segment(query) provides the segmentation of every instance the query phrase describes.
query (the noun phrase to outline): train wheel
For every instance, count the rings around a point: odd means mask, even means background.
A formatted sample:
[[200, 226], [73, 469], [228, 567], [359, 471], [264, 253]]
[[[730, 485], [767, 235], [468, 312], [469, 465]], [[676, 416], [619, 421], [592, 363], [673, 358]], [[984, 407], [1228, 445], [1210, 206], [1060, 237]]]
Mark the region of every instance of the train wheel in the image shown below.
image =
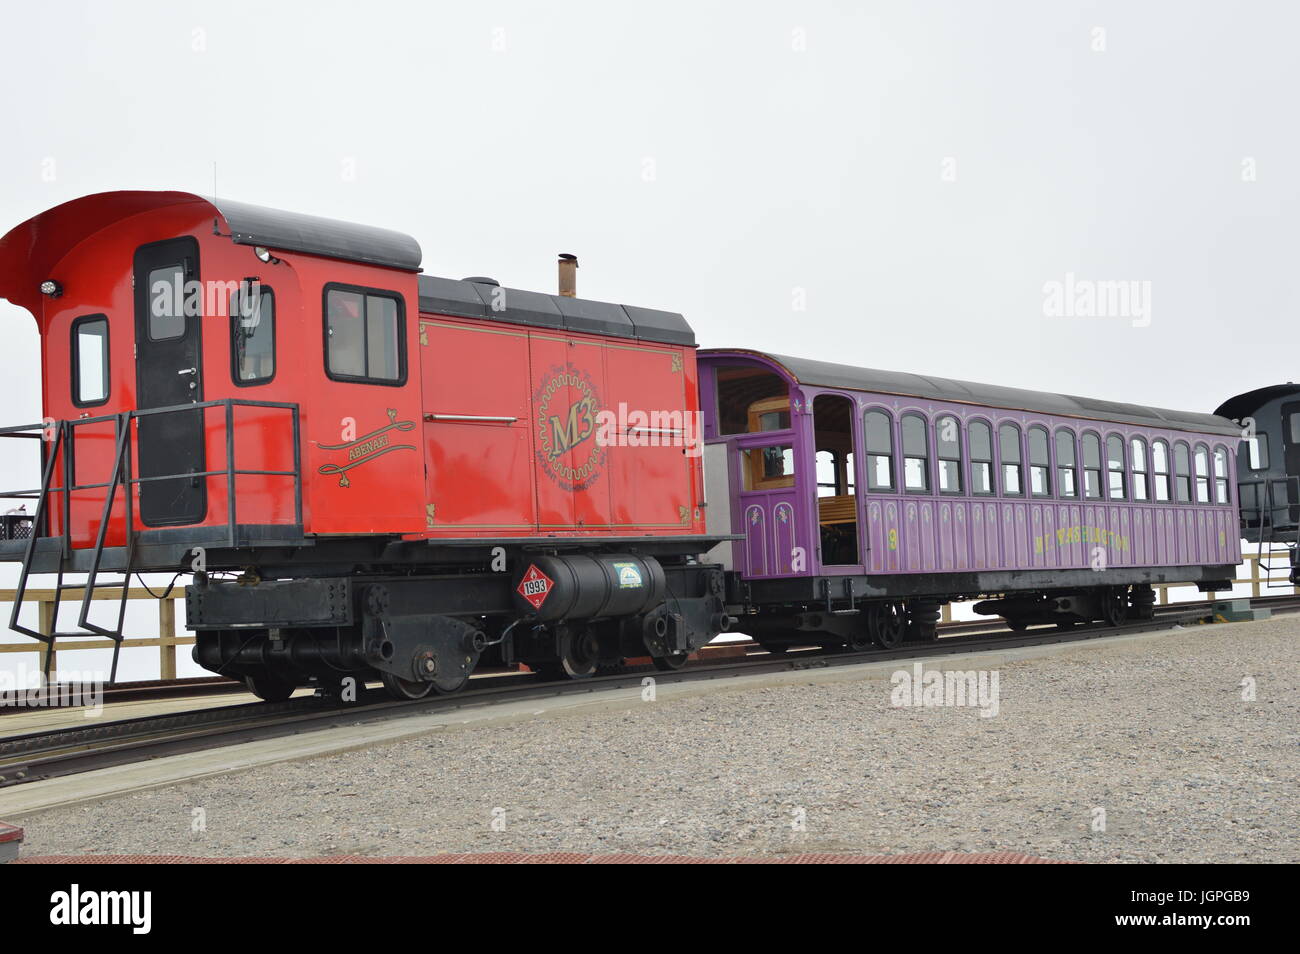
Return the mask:
[[250, 692], [262, 700], [269, 702], [282, 702], [288, 700], [292, 695], [296, 687], [291, 684], [270, 676], [247, 676], [244, 681]]
[[560, 630], [558, 641], [559, 660], [540, 666], [540, 671], [552, 678], [562, 675], [572, 679], [585, 679], [595, 675], [599, 666], [599, 649], [594, 633], [587, 627], [578, 628], [563, 626]]
[[405, 680], [386, 672], [381, 674], [382, 683], [387, 692], [393, 697], [400, 700], [415, 700], [427, 697], [434, 691], [435, 687], [432, 682], [422, 682]]
[[1126, 587], [1108, 587], [1101, 592], [1099, 602], [1102, 621], [1108, 626], [1118, 626], [1123, 624], [1127, 618], [1128, 612], [1128, 596]]
[[880, 648], [891, 649], [900, 645], [906, 632], [906, 611], [903, 603], [893, 602], [871, 604], [869, 615], [871, 638]]
[[689, 657], [689, 653], [678, 653], [663, 657], [652, 657], [652, 661], [655, 668], [661, 671], [676, 671], [682, 669], [686, 664]]

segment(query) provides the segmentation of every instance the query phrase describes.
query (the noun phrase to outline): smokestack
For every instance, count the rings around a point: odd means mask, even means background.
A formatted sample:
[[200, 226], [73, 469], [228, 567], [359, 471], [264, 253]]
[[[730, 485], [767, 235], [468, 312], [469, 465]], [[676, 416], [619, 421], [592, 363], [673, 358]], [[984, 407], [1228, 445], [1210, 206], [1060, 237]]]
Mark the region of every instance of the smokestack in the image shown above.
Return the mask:
[[578, 266], [578, 260], [575, 255], [567, 253], [560, 253], [558, 259], [558, 274], [559, 296], [576, 298], [576, 270]]

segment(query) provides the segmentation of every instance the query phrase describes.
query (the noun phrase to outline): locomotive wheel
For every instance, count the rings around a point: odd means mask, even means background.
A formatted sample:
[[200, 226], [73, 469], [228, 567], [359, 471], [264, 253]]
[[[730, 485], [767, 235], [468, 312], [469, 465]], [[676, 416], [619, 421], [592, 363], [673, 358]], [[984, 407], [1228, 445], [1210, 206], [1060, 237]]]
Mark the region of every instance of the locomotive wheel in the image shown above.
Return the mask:
[[869, 617], [871, 638], [880, 648], [891, 649], [900, 645], [906, 632], [906, 612], [904, 604], [896, 602], [871, 604]]
[[689, 653], [677, 653], [662, 657], [652, 657], [653, 666], [658, 670], [667, 672], [681, 670], [686, 664], [689, 657]]
[[282, 702], [288, 700], [292, 695], [296, 687], [291, 684], [270, 676], [246, 676], [244, 681], [250, 692], [262, 700], [269, 702]]
[[406, 680], [385, 672], [381, 674], [382, 683], [387, 692], [393, 697], [400, 700], [415, 700], [425, 698], [434, 692], [436, 686], [431, 682], [426, 682]]
[[1100, 609], [1102, 621], [1108, 626], [1118, 626], [1123, 624], [1127, 618], [1128, 612], [1128, 596], [1126, 587], [1111, 587], [1103, 590], [1100, 596]]
[[600, 665], [597, 642], [591, 630], [586, 628], [578, 629], [562, 626], [558, 639], [559, 659], [529, 665], [547, 680], [566, 677], [572, 679], [585, 679], [595, 675]]

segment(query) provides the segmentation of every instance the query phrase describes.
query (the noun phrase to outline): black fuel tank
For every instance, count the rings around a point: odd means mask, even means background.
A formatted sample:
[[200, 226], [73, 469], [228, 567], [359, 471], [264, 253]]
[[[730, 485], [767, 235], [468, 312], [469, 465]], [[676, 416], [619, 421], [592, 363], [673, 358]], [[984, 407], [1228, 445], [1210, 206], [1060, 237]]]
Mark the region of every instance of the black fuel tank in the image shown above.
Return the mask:
[[526, 565], [515, 585], [515, 600], [521, 614], [545, 621], [572, 619], [613, 618], [638, 614], [663, 602], [667, 592], [665, 572], [654, 557], [600, 554], [565, 556], [537, 556]]

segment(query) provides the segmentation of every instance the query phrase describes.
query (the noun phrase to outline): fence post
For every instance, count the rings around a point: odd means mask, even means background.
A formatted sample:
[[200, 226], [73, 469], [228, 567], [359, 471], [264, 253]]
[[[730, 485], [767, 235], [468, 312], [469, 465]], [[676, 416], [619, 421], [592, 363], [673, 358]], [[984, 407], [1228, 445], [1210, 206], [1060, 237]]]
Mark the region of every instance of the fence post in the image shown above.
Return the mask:
[[950, 603], [946, 602], [942, 604], [941, 611], [941, 623], [952, 623], [952, 611]]
[[1260, 597], [1260, 559], [1255, 555], [1248, 555], [1247, 558], [1251, 565], [1251, 575], [1252, 597]]
[[[55, 623], [52, 600], [42, 596], [38, 602], [38, 631], [47, 636], [55, 631]], [[41, 643], [39, 653], [39, 664], [42, 672], [46, 671], [46, 656], [49, 655], [48, 671], [53, 679], [57, 679], [57, 654], [51, 644]]]
[[174, 642], [176, 634], [175, 598], [169, 596], [159, 601], [159, 629], [160, 679], [167, 680], [176, 679], [176, 647]]

